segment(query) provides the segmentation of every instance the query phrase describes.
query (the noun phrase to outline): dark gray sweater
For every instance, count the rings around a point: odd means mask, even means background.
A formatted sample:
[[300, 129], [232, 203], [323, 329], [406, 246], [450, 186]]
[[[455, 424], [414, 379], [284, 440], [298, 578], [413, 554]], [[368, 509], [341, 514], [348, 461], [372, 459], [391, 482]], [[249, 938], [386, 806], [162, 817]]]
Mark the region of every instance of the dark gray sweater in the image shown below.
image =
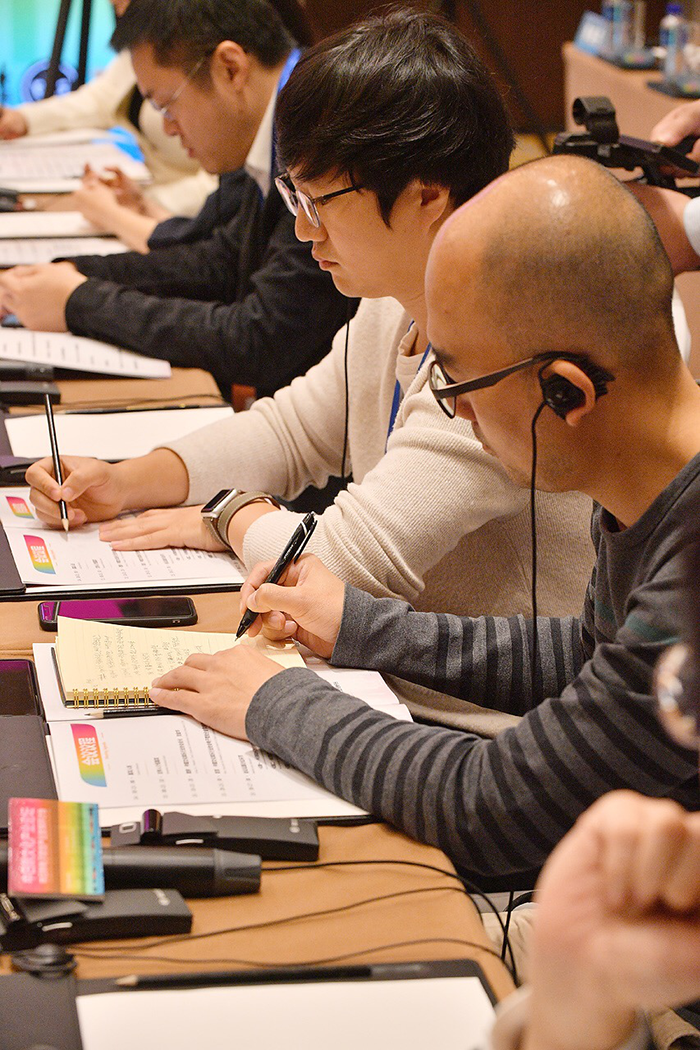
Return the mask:
[[612, 516], [597, 506], [591, 527], [597, 558], [581, 618], [538, 618], [539, 655], [535, 696], [531, 689], [530, 636], [532, 622], [521, 618], [468, 618], [416, 612], [404, 602], [372, 598], [348, 585], [341, 629], [331, 660], [337, 665], [374, 668], [489, 707], [524, 716], [518, 725], [490, 741], [456, 731], [399, 722], [336, 690], [307, 669], [290, 669], [276, 676], [255, 694], [245, 724], [252, 741], [306, 772], [329, 789], [420, 839], [439, 846], [463, 869], [477, 877], [530, 872], [538, 867], [583, 810], [606, 791], [627, 787], [649, 795], [674, 797], [690, 808], [700, 808], [697, 755], [670, 742], [656, 720], [652, 695], [652, 668], [660, 653], [677, 635], [678, 608], [684, 576], [682, 553], [690, 529], [698, 530], [700, 503], [700, 459], [697, 455], [631, 528], [620, 532]]

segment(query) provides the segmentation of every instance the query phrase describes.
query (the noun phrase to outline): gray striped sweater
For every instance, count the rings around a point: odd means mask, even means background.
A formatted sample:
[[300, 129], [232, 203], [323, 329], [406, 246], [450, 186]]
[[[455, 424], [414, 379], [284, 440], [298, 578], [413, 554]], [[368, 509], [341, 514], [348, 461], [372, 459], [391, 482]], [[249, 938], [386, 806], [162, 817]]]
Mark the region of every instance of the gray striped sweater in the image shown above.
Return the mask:
[[620, 532], [613, 517], [596, 506], [591, 531], [598, 556], [580, 618], [538, 618], [538, 663], [533, 694], [530, 656], [532, 622], [520, 616], [470, 618], [415, 612], [409, 605], [392, 599], [375, 599], [348, 585], [342, 624], [332, 658], [336, 665], [373, 668], [523, 718], [491, 741], [454, 730], [398, 722], [339, 692], [306, 669], [288, 669], [264, 685], [254, 696], [245, 724], [251, 740], [309, 774], [326, 787], [423, 841], [440, 846], [460, 868], [477, 877], [523, 873], [537, 868], [583, 810], [608, 790], [627, 787], [648, 795], [674, 797], [690, 808], [700, 808], [697, 755], [675, 745], [665, 736], [653, 712], [652, 668], [661, 651], [677, 636], [680, 591], [684, 581], [682, 553], [690, 528], [697, 534], [700, 508], [700, 454], [680, 473], [632, 527]]

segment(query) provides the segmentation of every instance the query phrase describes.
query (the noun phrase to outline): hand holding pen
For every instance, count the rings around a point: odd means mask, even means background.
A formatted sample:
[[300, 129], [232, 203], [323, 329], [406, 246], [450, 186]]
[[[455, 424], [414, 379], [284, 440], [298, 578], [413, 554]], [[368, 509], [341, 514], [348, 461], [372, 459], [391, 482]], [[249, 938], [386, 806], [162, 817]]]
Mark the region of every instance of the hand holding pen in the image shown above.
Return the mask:
[[[317, 519], [313, 513], [308, 513], [292, 535], [282, 553], [264, 581], [266, 583], [277, 584], [292, 563], [297, 561], [312, 535], [317, 523]], [[246, 608], [236, 632], [236, 638], [242, 637], [254, 623], [259, 614]]]
[[[63, 478], [56, 433], [55, 424], [50, 395], [46, 394], [44, 398], [46, 415], [49, 433], [55, 479], [58, 485], [63, 486]], [[66, 503], [62, 498], [58, 502], [62, 527], [67, 534], [69, 530], [68, 511]]]

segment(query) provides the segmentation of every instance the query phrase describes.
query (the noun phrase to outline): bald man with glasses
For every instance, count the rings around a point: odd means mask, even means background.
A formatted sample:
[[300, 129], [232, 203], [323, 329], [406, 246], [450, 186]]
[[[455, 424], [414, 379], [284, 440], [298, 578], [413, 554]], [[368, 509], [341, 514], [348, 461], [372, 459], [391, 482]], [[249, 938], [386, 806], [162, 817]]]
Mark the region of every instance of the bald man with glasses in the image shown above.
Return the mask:
[[[597, 557], [580, 618], [463, 617], [417, 612], [405, 603], [372, 597], [342, 582], [310, 555], [291, 568], [281, 586], [263, 583], [270, 564], [258, 565], [242, 590], [243, 603], [264, 616], [265, 631], [274, 638], [295, 637], [338, 666], [374, 668], [524, 717], [492, 740], [440, 728], [400, 723], [333, 689], [307, 669], [280, 670], [258, 653], [237, 649], [189, 662], [155, 682], [151, 694], [157, 704], [187, 713], [223, 732], [250, 740], [307, 773], [333, 792], [447, 852], [472, 879], [516, 885], [532, 875], [584, 810], [604, 793], [624, 787], [700, 809], [696, 751], [664, 734], [655, 713], [653, 670], [658, 657], [679, 635], [679, 609], [686, 577], [684, 554], [700, 514], [700, 390], [679, 355], [671, 318], [671, 267], [647, 213], [608, 171], [580, 158], [549, 158], [518, 169], [460, 209], [444, 226], [432, 249], [427, 278], [429, 329], [436, 359], [429, 374], [432, 394], [455, 420], [469, 419], [478, 439], [517, 484], [552, 492], [578, 487], [595, 500], [591, 529]], [[537, 439], [536, 474], [533, 469], [533, 433]]]

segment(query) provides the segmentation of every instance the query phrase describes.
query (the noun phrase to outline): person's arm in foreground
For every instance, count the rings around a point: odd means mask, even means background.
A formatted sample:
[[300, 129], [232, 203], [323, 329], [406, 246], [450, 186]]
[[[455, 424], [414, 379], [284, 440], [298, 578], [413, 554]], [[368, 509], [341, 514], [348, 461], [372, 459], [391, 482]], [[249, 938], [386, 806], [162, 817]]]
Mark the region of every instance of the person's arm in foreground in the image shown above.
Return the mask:
[[578, 821], [548, 860], [537, 887], [538, 908], [534, 922], [529, 963], [530, 996], [524, 1030], [519, 1044], [522, 1050], [613, 1050], [633, 1032], [640, 1011], [679, 1006], [700, 997], [700, 813], [688, 813], [672, 802], [648, 799], [629, 792], [615, 792], [598, 801]]
[[[487, 741], [466, 733], [399, 722], [334, 689], [307, 668], [282, 671], [248, 646], [196, 658], [158, 680], [152, 695], [156, 702], [185, 712], [229, 735], [244, 736], [310, 775], [328, 789], [396, 825], [415, 838], [438, 845], [461, 867], [476, 875], [506, 875], [538, 868], [582, 811], [600, 795], [614, 788], [633, 786], [649, 794], [667, 795], [698, 773], [694, 756], [667, 741], [656, 722], [650, 698], [633, 692], [619, 676], [626, 656], [622, 641], [587, 663], [559, 696], [553, 691], [516, 726]], [[290, 570], [285, 587], [260, 586], [270, 565], [257, 566], [241, 599], [257, 611], [281, 609], [283, 616], [269, 621], [272, 634], [298, 632], [298, 638], [339, 665], [373, 666], [442, 688], [445, 660], [461, 664], [461, 694], [486, 705], [524, 712], [531, 706], [525, 626], [520, 618], [463, 620], [457, 617], [414, 613], [404, 603], [368, 597], [342, 584], [311, 556]], [[558, 677], [544, 619], [540, 650], [545, 693]], [[384, 646], [393, 657], [390, 668], [375, 657]], [[629, 679], [639, 680], [638, 648]], [[517, 683], [502, 668], [519, 668]], [[422, 660], [426, 672], [415, 674]]]
[[[646, 208], [658, 230], [676, 275], [700, 267], [700, 206], [681, 192], [630, 182], [628, 187]], [[689, 154], [692, 160], [700, 163], [700, 101], [678, 105], [655, 125], [650, 134], [650, 140], [674, 147], [686, 136], [697, 136], [698, 140]]]
[[650, 134], [650, 140], [674, 147], [684, 138], [691, 136], [698, 138], [688, 156], [693, 160], [700, 163], [700, 100], [687, 103], [683, 103], [677, 106], [664, 116], [653, 128]]
[[347, 317], [345, 301], [336, 293], [329, 275], [318, 268], [307, 245], [296, 240], [292, 215], [280, 215], [245, 295], [237, 288], [237, 260], [240, 247], [234, 228], [217, 229], [207, 241], [168, 247], [144, 255], [134, 252], [101, 257], [86, 257], [42, 267], [10, 270], [0, 277], [0, 306], [15, 313], [26, 327], [38, 330], [64, 331], [104, 341], [185, 367], [198, 367], [211, 372], [223, 390], [233, 382], [251, 385], [263, 392], [282, 385], [319, 358]]

